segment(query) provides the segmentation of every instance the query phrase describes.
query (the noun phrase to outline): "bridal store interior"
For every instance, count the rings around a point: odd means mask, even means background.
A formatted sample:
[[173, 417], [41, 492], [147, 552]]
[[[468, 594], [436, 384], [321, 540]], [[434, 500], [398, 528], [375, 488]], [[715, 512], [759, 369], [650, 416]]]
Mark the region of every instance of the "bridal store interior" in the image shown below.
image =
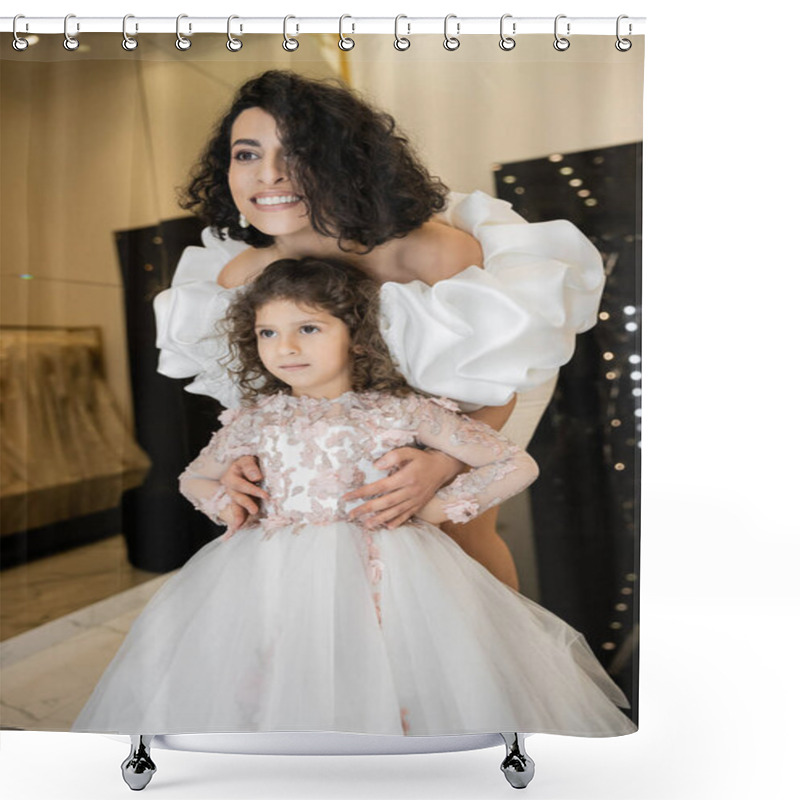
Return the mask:
[[124, 52], [116, 34], [86, 34], [77, 52], [67, 53], [57, 36], [43, 37], [22, 53], [0, 46], [0, 90], [2, 97], [0, 203], [0, 535], [2, 567], [0, 574], [0, 726], [8, 729], [67, 730], [145, 603], [174, 570], [220, 531], [177, 494], [176, 476], [206, 442], [221, 408], [213, 400], [183, 392], [183, 383], [158, 375], [152, 298], [168, 286], [183, 247], [198, 243], [202, 225], [179, 207], [177, 197], [214, 123], [241, 82], [269, 68], [293, 69], [310, 76], [340, 78], [394, 116], [432, 172], [457, 192], [481, 191], [507, 200], [530, 222], [564, 217], [576, 223], [600, 247], [608, 278], [598, 326], [582, 336], [530, 447], [543, 472], [531, 490], [502, 505], [499, 527], [520, 572], [521, 591], [579, 628], [628, 696], [636, 680], [639, 444], [641, 392], [639, 260], [640, 251], [641, 49], [619, 54], [605, 37], [575, 37], [569, 52], [559, 54], [547, 40], [520, 42], [513, 52], [500, 51], [495, 36], [469, 37], [455, 54], [445, 51], [438, 36], [413, 41], [414, 59], [394, 50], [391, 37], [364, 37], [349, 54], [339, 51], [336, 36], [303, 35], [298, 53], [285, 53], [278, 37], [248, 37], [241, 53], [229, 53], [221, 36], [196, 36], [189, 51], [177, 52], [172, 36], [147, 36], [135, 52]]

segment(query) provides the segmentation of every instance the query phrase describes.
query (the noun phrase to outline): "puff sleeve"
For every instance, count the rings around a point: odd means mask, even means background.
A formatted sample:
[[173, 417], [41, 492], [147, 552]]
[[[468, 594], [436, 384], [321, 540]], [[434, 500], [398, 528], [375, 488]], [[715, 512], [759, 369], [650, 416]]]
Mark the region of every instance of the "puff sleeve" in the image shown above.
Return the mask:
[[594, 326], [605, 279], [600, 253], [573, 224], [565, 220], [528, 224], [508, 203], [477, 191], [469, 195], [454, 195], [442, 221], [472, 234], [480, 242], [484, 256], [484, 267], [472, 266], [450, 278], [430, 286], [421, 281], [383, 284], [381, 292], [381, 331], [401, 372], [413, 387], [430, 394], [450, 397], [466, 404], [498, 406], [506, 403], [514, 392], [533, 389], [553, 378], [574, 352], [576, 335]]
[[178, 264], [171, 287], [156, 296], [154, 302], [157, 335], [156, 346], [160, 349], [157, 372], [172, 378], [195, 378], [185, 389], [191, 393], [211, 396], [228, 408], [240, 406], [240, 393], [219, 360], [227, 354], [227, 345], [224, 339], [216, 333], [215, 325], [223, 317], [236, 290], [223, 288], [215, 280], [224, 266], [248, 246], [244, 243], [218, 237], [210, 228], [205, 228], [201, 236], [202, 246], [192, 246], [185, 249]]

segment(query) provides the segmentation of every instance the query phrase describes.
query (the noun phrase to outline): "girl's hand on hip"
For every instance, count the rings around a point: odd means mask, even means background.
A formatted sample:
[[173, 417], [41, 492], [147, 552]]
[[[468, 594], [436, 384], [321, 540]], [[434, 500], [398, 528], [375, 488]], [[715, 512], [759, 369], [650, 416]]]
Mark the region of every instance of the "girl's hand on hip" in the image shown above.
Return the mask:
[[252, 456], [243, 456], [232, 463], [220, 480], [226, 491], [237, 508], [241, 507], [244, 512], [240, 525], [251, 515], [257, 515], [260, 510], [260, 506], [253, 498], [268, 500], [270, 496], [268, 492], [256, 484], [257, 482], [264, 479], [256, 458]]
[[343, 500], [349, 501], [373, 497], [350, 512], [350, 518], [364, 520], [365, 527], [372, 529], [383, 526], [393, 529], [403, 524], [420, 509], [427, 504], [439, 488], [452, 480], [464, 466], [460, 461], [439, 451], [426, 451], [411, 447], [402, 447], [390, 451], [376, 461], [374, 465], [380, 469], [395, 470], [388, 476], [344, 495]]

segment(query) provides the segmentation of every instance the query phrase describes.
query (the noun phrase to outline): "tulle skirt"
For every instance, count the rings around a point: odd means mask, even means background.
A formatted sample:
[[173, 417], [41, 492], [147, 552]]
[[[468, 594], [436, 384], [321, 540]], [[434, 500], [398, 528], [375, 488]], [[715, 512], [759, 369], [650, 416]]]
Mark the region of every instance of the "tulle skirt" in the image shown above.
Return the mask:
[[616, 706], [627, 707], [626, 699], [595, 658], [582, 636], [554, 615], [501, 583], [437, 528], [420, 522], [369, 534], [349, 522], [292, 530], [283, 527], [265, 536], [258, 528], [240, 531], [229, 540], [219, 538], [206, 545], [160, 589], [140, 615], [73, 726], [73, 730], [129, 734], [295, 731], [333, 731], [376, 734], [437, 735], [517, 731], [589, 736], [615, 736], [635, 731], [634, 725]]

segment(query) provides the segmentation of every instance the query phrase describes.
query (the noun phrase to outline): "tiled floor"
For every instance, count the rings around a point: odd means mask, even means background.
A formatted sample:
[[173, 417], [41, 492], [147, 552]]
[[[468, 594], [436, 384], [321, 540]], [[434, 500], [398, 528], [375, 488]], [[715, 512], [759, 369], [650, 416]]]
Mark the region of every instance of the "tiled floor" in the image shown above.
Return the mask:
[[124, 538], [119, 535], [5, 570], [0, 575], [0, 642], [157, 577], [158, 574], [133, 568], [127, 560]]
[[0, 644], [0, 669], [3, 673], [0, 688], [0, 727], [32, 730], [68, 731], [79, 711], [88, 698], [100, 676], [122, 642], [130, 626], [153, 594], [169, 576], [163, 575], [94, 604], [11, 638]]
[[0, 668], [3, 677], [0, 686], [0, 727], [61, 731], [68, 730], [103, 670], [118, 648], [131, 624], [151, 596], [167, 577], [132, 567], [127, 560], [123, 536], [116, 536], [3, 571], [0, 576]]

